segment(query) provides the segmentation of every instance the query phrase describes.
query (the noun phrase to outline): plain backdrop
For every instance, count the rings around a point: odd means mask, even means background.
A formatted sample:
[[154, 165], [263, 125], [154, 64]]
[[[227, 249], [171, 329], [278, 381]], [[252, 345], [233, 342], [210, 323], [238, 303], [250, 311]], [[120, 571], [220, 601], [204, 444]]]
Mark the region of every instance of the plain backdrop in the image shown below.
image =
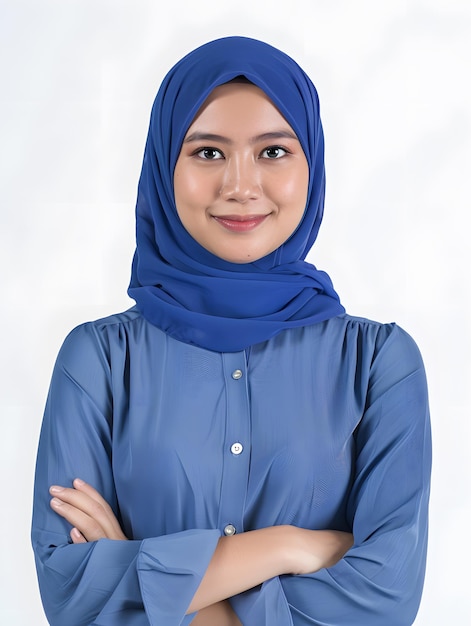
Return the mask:
[[2, 426], [0, 444], [1, 515], [0, 624], [44, 625], [29, 539], [34, 462], [41, 418], [54, 359], [67, 332], [79, 323], [128, 308], [132, 304], [126, 294], [134, 243], [134, 205], [151, 105], [162, 76], [182, 55], [210, 39], [236, 34], [260, 38], [290, 53], [312, 77], [319, 91], [326, 142], [327, 192], [324, 224], [308, 260], [329, 272], [348, 312], [384, 321], [396, 321], [417, 339], [428, 371], [434, 442], [434, 458], [429, 557], [425, 589], [417, 626], [471, 624], [468, 563], [471, 558], [467, 526], [471, 511], [471, 441], [470, 224], [471, 121], [470, 116], [471, 5], [468, 0], [289, 0], [189, 1], [101, 0], [0, 0], [0, 183], [1, 327], [0, 394]]

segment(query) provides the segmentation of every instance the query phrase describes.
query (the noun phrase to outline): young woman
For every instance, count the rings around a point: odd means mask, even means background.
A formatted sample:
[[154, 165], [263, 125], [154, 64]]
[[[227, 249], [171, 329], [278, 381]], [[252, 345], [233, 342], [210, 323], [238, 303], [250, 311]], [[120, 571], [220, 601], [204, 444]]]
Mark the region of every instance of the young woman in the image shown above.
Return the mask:
[[38, 454], [32, 535], [43, 602], [50, 623], [61, 625], [194, 625], [297, 626], [308, 624], [347, 626], [411, 625], [418, 609], [425, 568], [430, 462], [430, 437], [425, 373], [415, 342], [400, 328], [346, 315], [327, 275], [303, 260], [316, 238], [323, 212], [325, 183], [323, 139], [316, 91], [309, 78], [291, 58], [267, 44], [248, 38], [230, 37], [208, 43], [183, 58], [165, 77], [154, 104], [137, 198], [137, 244], [129, 292], [138, 304], [129, 311], [77, 327], [67, 338], [58, 356], [45, 413]]

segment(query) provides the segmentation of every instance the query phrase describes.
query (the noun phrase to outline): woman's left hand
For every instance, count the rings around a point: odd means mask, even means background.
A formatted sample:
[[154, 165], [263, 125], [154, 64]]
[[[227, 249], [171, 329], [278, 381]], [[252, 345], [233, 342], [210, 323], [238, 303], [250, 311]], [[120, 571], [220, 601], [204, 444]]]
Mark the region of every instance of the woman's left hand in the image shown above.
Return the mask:
[[104, 538], [116, 540], [127, 540], [113, 511], [109, 505], [94, 488], [80, 479], [74, 479], [72, 488], [57, 486], [51, 486], [49, 491], [53, 497], [50, 503], [53, 510], [67, 520], [73, 527], [70, 535], [72, 540], [75, 544], [98, 540]]

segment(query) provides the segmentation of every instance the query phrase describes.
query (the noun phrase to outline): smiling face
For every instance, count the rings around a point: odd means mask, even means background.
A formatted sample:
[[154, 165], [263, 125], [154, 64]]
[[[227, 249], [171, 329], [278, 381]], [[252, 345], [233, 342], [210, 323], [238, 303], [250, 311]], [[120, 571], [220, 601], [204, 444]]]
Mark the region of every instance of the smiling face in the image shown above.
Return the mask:
[[263, 91], [254, 85], [243, 83], [228, 83], [214, 89], [193, 121], [185, 137], [174, 171], [174, 190], [177, 212], [184, 227], [197, 242], [213, 254], [227, 261], [240, 264], [255, 261], [271, 253], [287, 240], [296, 229], [303, 216], [307, 199], [309, 171], [307, 160], [294, 131]]

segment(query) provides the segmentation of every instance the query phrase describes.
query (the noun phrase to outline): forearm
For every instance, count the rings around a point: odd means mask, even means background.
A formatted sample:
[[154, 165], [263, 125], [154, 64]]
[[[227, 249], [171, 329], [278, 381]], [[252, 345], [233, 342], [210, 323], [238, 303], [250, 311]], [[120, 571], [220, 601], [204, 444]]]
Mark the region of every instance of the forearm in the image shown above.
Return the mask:
[[284, 574], [293, 574], [310, 573], [332, 565], [340, 559], [352, 544], [352, 536], [348, 533], [333, 531], [312, 531], [286, 525], [266, 528], [239, 534], [231, 537], [221, 537], [201, 583], [191, 602], [187, 612], [193, 612], [248, 590], [274, 577]]
[[[211, 612], [217, 611], [218, 619], [223, 617], [229, 626], [234, 623], [232, 619], [227, 620], [227, 611], [220, 615], [222, 609], [231, 608], [222, 601], [254, 587], [281, 574], [294, 574], [311, 573], [321, 568], [331, 566], [340, 559], [352, 544], [352, 534], [328, 530], [309, 530], [286, 525], [260, 529], [229, 537], [219, 537], [210, 557], [202, 569], [204, 573], [196, 593], [192, 589], [187, 597], [192, 598], [187, 614], [211, 607]], [[104, 498], [90, 485], [79, 479], [74, 479], [72, 489], [56, 485], [50, 488], [52, 509], [74, 526], [70, 535], [74, 544], [84, 544], [102, 539], [126, 540], [115, 514]]]
[[283, 574], [287, 568], [286, 557], [283, 550], [287, 526], [276, 526], [268, 528], [239, 534], [230, 537], [221, 537], [205, 574], [187, 612], [191, 613], [252, 588], [275, 576]]
[[243, 626], [236, 614], [227, 600], [224, 600], [200, 610], [192, 621], [190, 626]]

